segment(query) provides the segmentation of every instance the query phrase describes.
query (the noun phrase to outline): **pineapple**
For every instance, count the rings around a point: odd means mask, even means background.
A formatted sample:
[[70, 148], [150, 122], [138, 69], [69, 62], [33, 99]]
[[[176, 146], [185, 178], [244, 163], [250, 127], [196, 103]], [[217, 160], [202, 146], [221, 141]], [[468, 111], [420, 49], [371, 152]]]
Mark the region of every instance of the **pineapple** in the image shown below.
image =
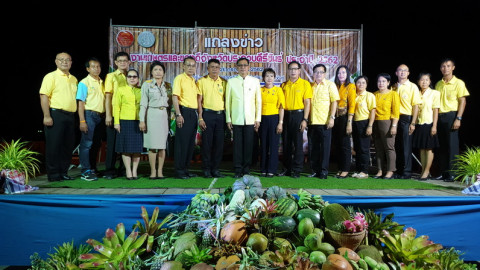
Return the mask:
[[204, 248], [209, 248], [213, 246], [215, 241], [216, 230], [216, 226], [209, 226], [203, 231], [202, 238], [201, 247]]

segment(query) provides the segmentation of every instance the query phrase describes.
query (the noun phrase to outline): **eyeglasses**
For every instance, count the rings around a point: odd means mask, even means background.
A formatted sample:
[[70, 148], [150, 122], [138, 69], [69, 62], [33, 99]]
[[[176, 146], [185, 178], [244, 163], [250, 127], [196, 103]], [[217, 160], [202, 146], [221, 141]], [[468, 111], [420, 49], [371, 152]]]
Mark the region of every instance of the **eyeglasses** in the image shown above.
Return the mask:
[[289, 70], [294, 71], [300, 70], [300, 68], [288, 68]]
[[71, 59], [67, 59], [69, 58], [65, 59], [64, 58], [58, 59], [59, 58], [55, 59], [60, 62], [63, 62], [67, 63], [71, 62]]
[[323, 71], [315, 71], [314, 74], [325, 74], [325, 72]]
[[131, 78], [138, 78], [138, 76], [134, 75], [129, 75], [126, 77], [130, 79]]
[[250, 65], [246, 64], [240, 64], [236, 66], [240, 67], [247, 67]]

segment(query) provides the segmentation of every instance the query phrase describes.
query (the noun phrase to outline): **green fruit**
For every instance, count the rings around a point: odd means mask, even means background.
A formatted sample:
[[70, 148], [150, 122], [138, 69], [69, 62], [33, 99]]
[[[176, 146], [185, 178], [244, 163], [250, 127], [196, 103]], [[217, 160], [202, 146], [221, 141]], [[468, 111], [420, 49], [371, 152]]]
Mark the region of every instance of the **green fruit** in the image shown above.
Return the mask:
[[311, 252], [310, 249], [304, 246], [299, 246], [297, 247], [296, 248], [296, 249], [298, 253], [302, 252], [309, 253]]
[[363, 258], [363, 257], [368, 256], [371, 258], [372, 258], [379, 263], [381, 263], [383, 262], [381, 253], [379, 251], [375, 246], [360, 245], [357, 249], [356, 252], [359, 256]]
[[320, 221], [321, 217], [319, 212], [312, 209], [301, 209], [303, 210], [299, 210], [296, 214], [296, 218], [299, 223], [302, 219], [306, 218], [310, 218], [314, 225], [314, 226], [318, 226], [320, 223]]
[[268, 246], [268, 241], [267, 237], [260, 233], [252, 233], [249, 237], [246, 245], [256, 252], [262, 252], [266, 250]]
[[331, 244], [327, 243], [321, 243], [318, 248], [317, 250], [321, 251], [327, 255], [333, 254], [335, 251], [335, 249]]
[[309, 256], [310, 261], [311, 261], [320, 265], [326, 262], [327, 259], [326, 256], [323, 252], [319, 251], [314, 251], [310, 253], [310, 258]]
[[320, 236], [321, 240], [323, 241], [324, 236], [324, 232], [320, 229], [318, 228], [316, 228], [313, 230], [313, 234], [314, 233]]
[[275, 230], [276, 235], [283, 236], [281, 235], [286, 235], [293, 232], [296, 226], [296, 222], [295, 221], [292, 217], [288, 216], [279, 216], [274, 218], [273, 219], [271, 223], [271, 224]]
[[289, 247], [291, 250], [292, 246], [291, 243], [286, 239], [278, 237], [275, 237], [274, 240], [274, 249], [276, 250], [280, 250], [282, 247], [285, 248]]
[[300, 221], [298, 225], [298, 231], [299, 235], [304, 237], [311, 233], [313, 233], [314, 229], [314, 225], [311, 219], [307, 217], [300, 220]]
[[295, 200], [291, 199], [287, 197], [283, 197], [285, 198], [282, 198], [276, 202], [277, 207], [276, 211], [281, 215], [283, 216], [287, 216], [291, 217], [294, 216], [298, 209], [298, 206]]
[[346, 220], [350, 219], [350, 214], [342, 205], [335, 203], [325, 206], [322, 212], [324, 221], [325, 223], [325, 227], [327, 228], [335, 231], [337, 224], [338, 224]]
[[317, 251], [322, 243], [320, 238], [317, 234], [313, 233], [312, 233], [308, 235], [307, 235], [304, 240], [304, 245], [308, 248], [313, 251]]

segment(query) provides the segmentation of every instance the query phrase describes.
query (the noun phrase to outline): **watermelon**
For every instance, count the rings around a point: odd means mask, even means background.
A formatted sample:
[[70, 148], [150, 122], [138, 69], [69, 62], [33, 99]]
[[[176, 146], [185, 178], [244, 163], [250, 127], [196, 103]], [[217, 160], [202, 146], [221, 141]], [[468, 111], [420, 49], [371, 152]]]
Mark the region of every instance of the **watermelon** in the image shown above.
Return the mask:
[[320, 223], [321, 216], [319, 212], [315, 210], [311, 209], [300, 209], [296, 214], [296, 218], [298, 222], [305, 218], [310, 218], [315, 226], [318, 226]]
[[295, 200], [285, 197], [283, 198], [282, 198], [276, 202], [277, 208], [278, 209], [276, 209], [279, 214], [283, 216], [287, 216], [291, 217], [294, 216], [298, 209], [298, 206]]
[[293, 232], [295, 230], [296, 224], [295, 220], [292, 217], [288, 216], [279, 216], [272, 219], [271, 224], [275, 230], [277, 236], [278, 235], [279, 236], [286, 235]]

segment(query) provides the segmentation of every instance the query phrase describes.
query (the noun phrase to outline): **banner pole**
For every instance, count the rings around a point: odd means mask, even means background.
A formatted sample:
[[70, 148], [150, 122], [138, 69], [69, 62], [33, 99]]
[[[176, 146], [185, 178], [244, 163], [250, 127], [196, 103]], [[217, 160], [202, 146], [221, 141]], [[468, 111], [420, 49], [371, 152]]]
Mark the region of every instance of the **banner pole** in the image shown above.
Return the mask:
[[364, 75], [363, 74], [363, 45], [364, 47], [363, 40], [363, 33], [364, 29], [363, 24], [361, 24], [360, 35], [360, 64], [361, 62], [360, 67], [360, 74]]

